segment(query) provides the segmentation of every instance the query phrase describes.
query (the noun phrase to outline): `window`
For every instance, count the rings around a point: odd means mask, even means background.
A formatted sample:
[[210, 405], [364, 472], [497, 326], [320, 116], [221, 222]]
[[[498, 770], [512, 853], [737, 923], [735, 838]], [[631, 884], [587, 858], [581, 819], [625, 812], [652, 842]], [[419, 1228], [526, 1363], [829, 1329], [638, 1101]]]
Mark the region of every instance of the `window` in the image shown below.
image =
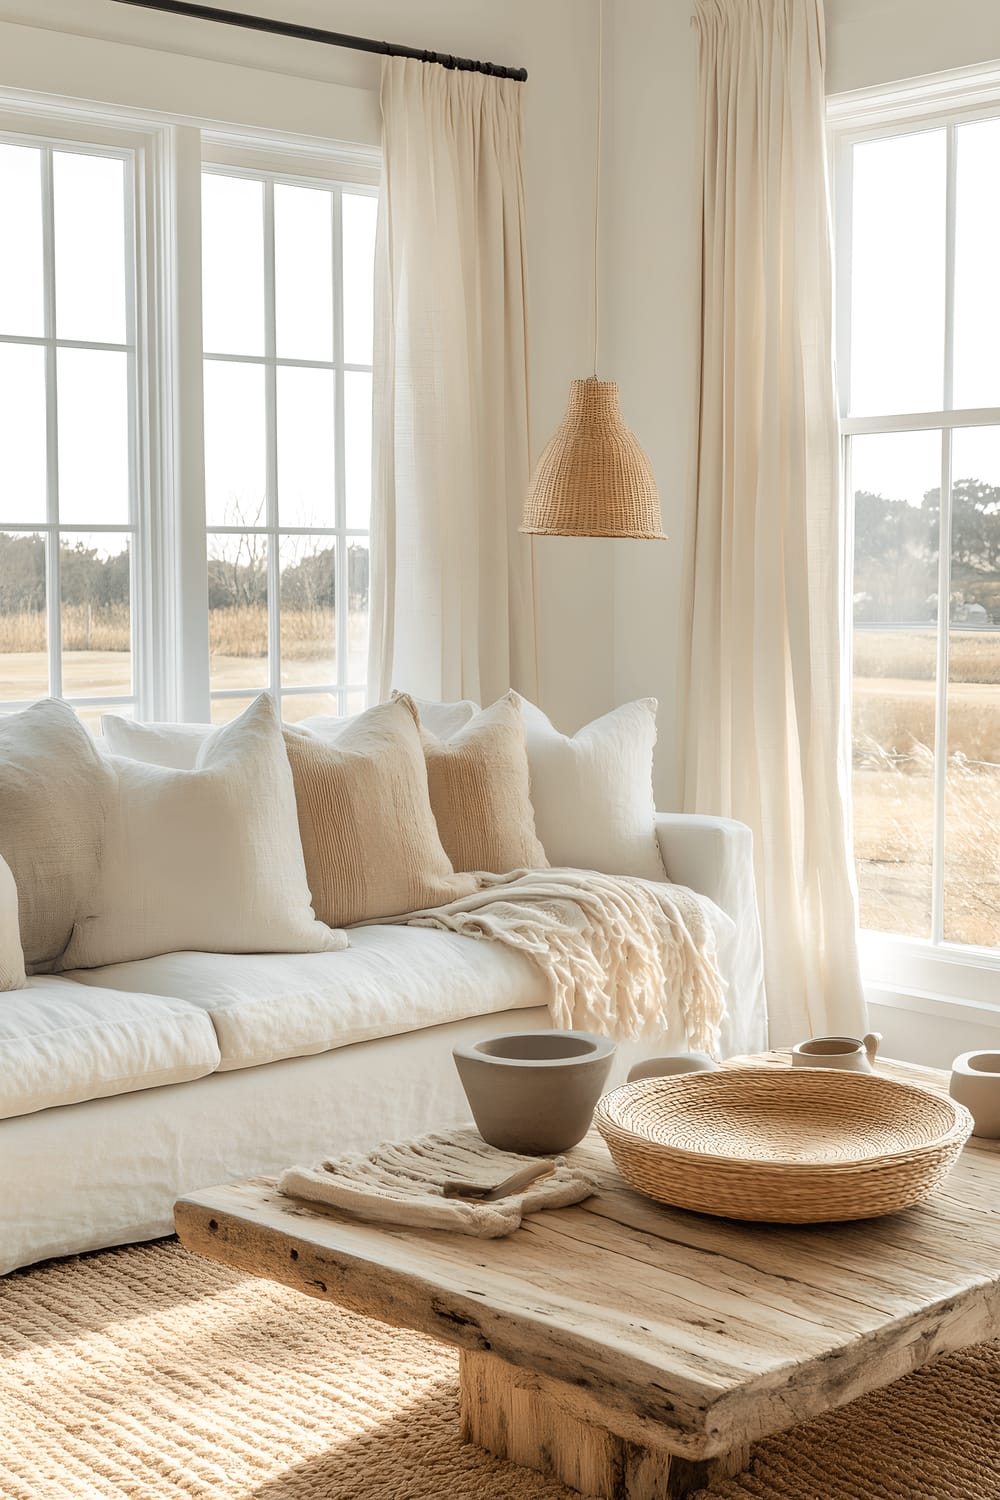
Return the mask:
[[377, 200], [371, 191], [222, 166], [205, 168], [202, 199], [205, 454], [211, 714], [218, 721], [242, 711], [254, 692], [270, 687], [289, 721], [317, 713], [349, 713], [364, 706], [367, 667], [372, 370], [372, 271]]
[[0, 701], [9, 709], [49, 694], [67, 697], [91, 723], [106, 706], [130, 713], [142, 688], [138, 636], [141, 626], [133, 600], [142, 549], [137, 416], [141, 402], [137, 365], [136, 154], [132, 149], [0, 135], [0, 197], [5, 227], [0, 242]]
[[1000, 282], [995, 269], [1000, 230], [1000, 88], [994, 87], [992, 103], [905, 98], [896, 117], [886, 100], [835, 112], [840, 384], [849, 531], [846, 570], [852, 631], [853, 832], [863, 929], [894, 936], [896, 982], [959, 994], [958, 965], [991, 976], [994, 1003], [1000, 929], [1000, 361]]
[[0, 240], [0, 712], [22, 708], [48, 693], [68, 699], [95, 733], [106, 709], [147, 718], [227, 719], [263, 688], [274, 691], [286, 719], [363, 707], [367, 664], [374, 243], [378, 155], [374, 148], [148, 120], [140, 112], [35, 96], [26, 115], [21, 97], [0, 90], [0, 196], [5, 228]]

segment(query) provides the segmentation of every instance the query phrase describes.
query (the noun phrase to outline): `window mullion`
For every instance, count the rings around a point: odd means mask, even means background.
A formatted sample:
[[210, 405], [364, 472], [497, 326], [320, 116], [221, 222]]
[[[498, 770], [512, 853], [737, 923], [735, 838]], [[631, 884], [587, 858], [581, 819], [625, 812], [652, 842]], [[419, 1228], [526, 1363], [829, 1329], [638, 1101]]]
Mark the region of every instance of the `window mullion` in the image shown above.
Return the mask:
[[137, 218], [140, 195], [136, 192], [139, 161], [135, 155], [127, 159], [125, 176], [124, 255], [126, 285], [127, 393], [128, 412], [127, 425], [130, 523], [128, 565], [129, 611], [131, 658], [131, 690], [144, 714], [149, 712], [153, 674], [148, 650], [152, 635], [149, 613], [153, 592], [147, 538], [150, 530], [147, 443], [142, 432], [148, 432], [148, 419], [140, 429], [139, 413], [149, 413], [145, 379], [140, 383], [140, 370], [145, 363], [146, 341], [139, 342], [139, 283], [137, 273], [138, 246], [142, 241]]
[[266, 558], [269, 685], [280, 713], [281, 661], [280, 599], [280, 558], [278, 534], [276, 313], [274, 207], [274, 184], [269, 177], [264, 184], [264, 285], [265, 307], [265, 439], [266, 477], [265, 513], [267, 531], [267, 554]]
[[[942, 430], [941, 476], [939, 509], [938, 618], [935, 709], [934, 814], [931, 929], [931, 941], [936, 944], [943, 942], [946, 845], [946, 810], [948, 755], [948, 694], [950, 633], [953, 436], [950, 425]], [[954, 373], [954, 336], [957, 136], [954, 124], [947, 126], [947, 171], [946, 176], [943, 403], [947, 412], [953, 407]]]
[[343, 281], [342, 195], [339, 189], [332, 193], [333, 278], [334, 352], [335, 367], [334, 386], [335, 412], [335, 523], [337, 530], [335, 549], [335, 608], [337, 699], [339, 713], [346, 713], [349, 670], [348, 612], [349, 608], [349, 563], [346, 533], [346, 480], [344, 392]]
[[54, 194], [52, 150], [45, 146], [40, 153], [42, 180], [42, 217], [46, 413], [47, 520], [49, 528], [46, 550], [46, 611], [48, 642], [49, 693], [53, 696], [62, 696], [61, 591], [59, 510], [57, 355], [55, 342], [56, 330], [56, 310], [54, 248]]
[[834, 227], [836, 264], [837, 383], [842, 420], [851, 412], [851, 363], [852, 273], [853, 201], [853, 148], [841, 141], [836, 150], [836, 169], [834, 177], [835, 209]]

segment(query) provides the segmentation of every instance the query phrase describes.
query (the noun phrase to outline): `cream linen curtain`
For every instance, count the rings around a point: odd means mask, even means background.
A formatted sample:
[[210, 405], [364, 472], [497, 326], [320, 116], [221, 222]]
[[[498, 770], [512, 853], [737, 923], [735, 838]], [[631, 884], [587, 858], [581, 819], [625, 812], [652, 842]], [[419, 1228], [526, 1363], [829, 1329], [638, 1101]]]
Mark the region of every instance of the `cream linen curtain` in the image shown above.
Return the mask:
[[772, 1044], [823, 1033], [861, 1034], [865, 1018], [856, 951], [854, 890], [848, 852], [841, 702], [839, 444], [833, 365], [832, 272], [824, 129], [824, 18], [821, 0], [696, 0], [701, 146], [703, 159], [701, 376], [685, 782], [688, 809], [733, 815], [754, 831]]
[[524, 210], [522, 171], [522, 84], [395, 57], [384, 62], [381, 93], [384, 161], [376, 255], [376, 324], [373, 455], [372, 608], [368, 691], [375, 702], [396, 686], [427, 698], [491, 701], [513, 685], [535, 697], [533, 625], [528, 555], [516, 529], [528, 476]]

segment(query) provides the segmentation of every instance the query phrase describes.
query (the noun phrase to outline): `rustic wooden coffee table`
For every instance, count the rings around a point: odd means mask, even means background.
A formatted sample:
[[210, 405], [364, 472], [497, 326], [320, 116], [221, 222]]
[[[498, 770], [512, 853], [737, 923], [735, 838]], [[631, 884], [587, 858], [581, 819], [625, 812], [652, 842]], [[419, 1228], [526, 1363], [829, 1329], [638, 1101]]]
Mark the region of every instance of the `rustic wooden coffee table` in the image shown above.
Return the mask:
[[[460, 1349], [461, 1415], [464, 1438], [528, 1467], [550, 1472], [587, 1494], [630, 1500], [685, 1496], [715, 1477], [742, 1468], [751, 1443], [889, 1383], [939, 1354], [1000, 1334], [1000, 1143], [971, 1141], [945, 1187], [925, 1204], [886, 1219], [836, 1226], [745, 1225], [658, 1207], [623, 1185], [600, 1140], [590, 1138], [576, 1153], [602, 1178], [601, 1194], [576, 1207], [534, 1215], [510, 1238], [486, 1242], [450, 1233], [377, 1227], [281, 1197], [265, 1179], [190, 1194], [176, 1204], [176, 1227], [187, 1248], [388, 1323], [425, 1332]], [[887, 1062], [879, 1071], [946, 1092], [947, 1075]]]

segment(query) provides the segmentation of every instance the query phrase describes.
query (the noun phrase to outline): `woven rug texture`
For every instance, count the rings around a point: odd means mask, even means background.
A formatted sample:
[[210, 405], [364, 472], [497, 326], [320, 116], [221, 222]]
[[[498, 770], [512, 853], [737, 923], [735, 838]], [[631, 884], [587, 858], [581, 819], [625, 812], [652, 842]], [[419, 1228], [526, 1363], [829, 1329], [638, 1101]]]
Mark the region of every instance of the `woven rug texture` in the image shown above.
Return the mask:
[[[457, 1415], [457, 1356], [450, 1349], [191, 1255], [171, 1240], [56, 1262], [0, 1280], [0, 1497], [4, 1500], [418, 1500], [574, 1500], [575, 1491], [459, 1442]], [[755, 1448], [747, 1471], [712, 1488], [711, 1496], [728, 1500], [1000, 1500], [1000, 1342], [941, 1359], [882, 1392]]]

